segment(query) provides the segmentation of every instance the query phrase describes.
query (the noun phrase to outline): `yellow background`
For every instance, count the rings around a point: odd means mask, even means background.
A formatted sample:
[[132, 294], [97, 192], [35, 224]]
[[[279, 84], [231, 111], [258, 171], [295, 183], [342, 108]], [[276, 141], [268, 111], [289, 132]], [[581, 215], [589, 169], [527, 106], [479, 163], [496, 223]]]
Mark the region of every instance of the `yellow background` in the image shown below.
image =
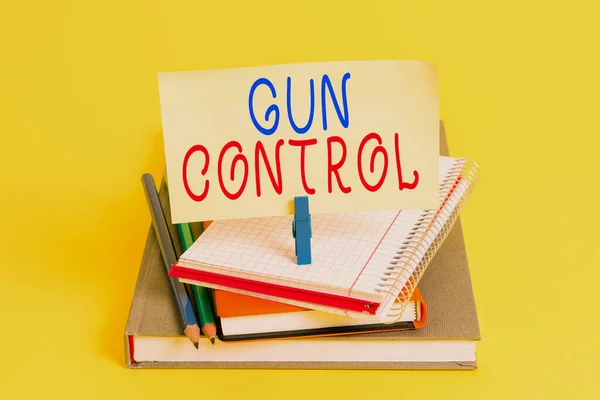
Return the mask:
[[[598, 1], [388, 1], [250, 1], [241, 2], [164, 1], [1, 1], [0, 6], [0, 154], [1, 227], [0, 254], [0, 398], [59, 395], [68, 398], [265, 398], [498, 398], [557, 398], [579, 392], [586, 398], [598, 398], [600, 231], [598, 204], [599, 100]], [[441, 115], [447, 124], [451, 155], [473, 157], [482, 167], [482, 178], [462, 216], [483, 338], [478, 347], [478, 372], [276, 371], [126, 370], [123, 358], [122, 336], [150, 218], [139, 178], [146, 171], [160, 177], [164, 167], [156, 72], [165, 71], [329, 60], [333, 59], [425, 59], [439, 66]]]

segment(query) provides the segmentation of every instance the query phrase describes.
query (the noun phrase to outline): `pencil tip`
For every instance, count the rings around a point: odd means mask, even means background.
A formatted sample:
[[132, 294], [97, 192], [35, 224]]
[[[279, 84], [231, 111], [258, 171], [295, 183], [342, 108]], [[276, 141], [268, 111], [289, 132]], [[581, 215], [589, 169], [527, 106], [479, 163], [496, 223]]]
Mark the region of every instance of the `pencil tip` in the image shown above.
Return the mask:
[[213, 337], [214, 338], [210, 338], [211, 345], [212, 343], [214, 346], [215, 342], [215, 338]]
[[199, 347], [199, 343], [197, 342], [195, 342], [193, 343], [195, 348], [198, 349]]

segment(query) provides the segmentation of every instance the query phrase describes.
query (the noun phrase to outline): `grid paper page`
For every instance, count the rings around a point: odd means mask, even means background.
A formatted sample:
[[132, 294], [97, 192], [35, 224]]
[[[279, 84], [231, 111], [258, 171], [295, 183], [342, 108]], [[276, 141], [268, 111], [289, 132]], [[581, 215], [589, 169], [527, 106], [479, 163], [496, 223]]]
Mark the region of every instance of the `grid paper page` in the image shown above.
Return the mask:
[[[397, 266], [393, 264], [406, 238], [411, 237], [411, 230], [415, 228], [424, 210], [406, 210], [401, 212], [396, 220], [391, 226], [388, 232], [375, 250], [371, 259], [352, 287], [352, 292], [378, 292], [378, 287], [382, 290], [389, 290], [392, 283], [398, 293], [414, 272], [420, 261], [420, 257], [408, 259], [407, 265]], [[421, 256], [429, 249], [438, 236], [443, 225], [447, 222], [450, 212], [439, 213], [436, 218], [436, 222], [430, 226], [426, 234], [422, 236], [422, 240], [411, 238], [411, 246], [416, 242], [420, 245], [418, 250], [412, 250]], [[468, 188], [468, 184], [463, 180], [455, 189], [447, 200], [451, 211]], [[454, 164], [454, 159], [444, 157], [440, 159], [440, 183]], [[440, 201], [444, 200], [444, 195], [440, 192]]]
[[[375, 301], [381, 300], [382, 294], [377, 289], [400, 246], [416, 223], [423, 210], [386, 210], [348, 213], [312, 214], [312, 265], [297, 265], [295, 257], [295, 243], [292, 233], [292, 216], [284, 216], [214, 221], [193, 245], [182, 255], [179, 265], [214, 273], [328, 293], [353, 296]], [[453, 159], [440, 156], [440, 182], [453, 164]]]

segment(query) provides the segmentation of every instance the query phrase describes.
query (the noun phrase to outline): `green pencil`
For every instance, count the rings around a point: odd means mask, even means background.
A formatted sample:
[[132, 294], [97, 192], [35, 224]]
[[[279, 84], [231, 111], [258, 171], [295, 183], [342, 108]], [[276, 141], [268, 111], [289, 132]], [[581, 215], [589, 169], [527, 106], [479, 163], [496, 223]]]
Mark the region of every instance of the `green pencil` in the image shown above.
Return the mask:
[[[200, 319], [201, 328], [203, 332], [210, 340], [214, 345], [216, 334], [216, 326], [212, 308], [208, 295], [207, 289], [203, 287], [195, 285], [190, 285]], [[185, 223], [180, 224], [176, 224], [184, 252], [194, 243], [192, 230], [189, 224]]]
[[[215, 343], [217, 331], [214, 316], [207, 289], [203, 287], [195, 285], [186, 285], [191, 288], [191, 291], [195, 302], [201, 329], [204, 334], [208, 337], [212, 344]], [[193, 233], [190, 224], [186, 223], [175, 224], [177, 228], [180, 239], [183, 252], [184, 252], [194, 243]], [[168, 182], [166, 170], [164, 175], [165, 181], [168, 186]], [[201, 222], [201, 233], [203, 232], [205, 223]]]

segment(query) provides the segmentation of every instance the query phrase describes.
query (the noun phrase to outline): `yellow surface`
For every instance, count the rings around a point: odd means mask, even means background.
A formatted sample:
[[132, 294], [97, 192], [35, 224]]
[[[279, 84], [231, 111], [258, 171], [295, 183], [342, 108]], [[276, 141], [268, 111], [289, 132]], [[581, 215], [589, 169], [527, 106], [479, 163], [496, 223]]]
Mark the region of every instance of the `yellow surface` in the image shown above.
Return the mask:
[[[0, 251], [0, 397], [5, 398], [192, 398], [196, 399], [241, 398], [456, 398], [469, 399], [560, 398], [575, 393], [584, 398], [598, 398], [600, 239], [598, 203], [599, 101], [599, 2], [488, 1], [413, 1], [365, 2], [363, 7], [350, 7], [351, 1], [254, 2], [148, 1], [3, 1], [0, 5], [0, 182], [2, 213]], [[478, 349], [480, 369], [475, 372], [238, 371], [132, 371], [124, 368], [122, 336], [149, 220], [140, 178], [144, 171], [159, 176], [164, 167], [156, 72], [164, 71], [310, 61], [393, 58], [425, 59], [439, 66], [441, 113], [446, 122], [452, 156], [468, 156], [480, 162], [483, 178], [463, 214], [464, 225], [483, 337]]]

